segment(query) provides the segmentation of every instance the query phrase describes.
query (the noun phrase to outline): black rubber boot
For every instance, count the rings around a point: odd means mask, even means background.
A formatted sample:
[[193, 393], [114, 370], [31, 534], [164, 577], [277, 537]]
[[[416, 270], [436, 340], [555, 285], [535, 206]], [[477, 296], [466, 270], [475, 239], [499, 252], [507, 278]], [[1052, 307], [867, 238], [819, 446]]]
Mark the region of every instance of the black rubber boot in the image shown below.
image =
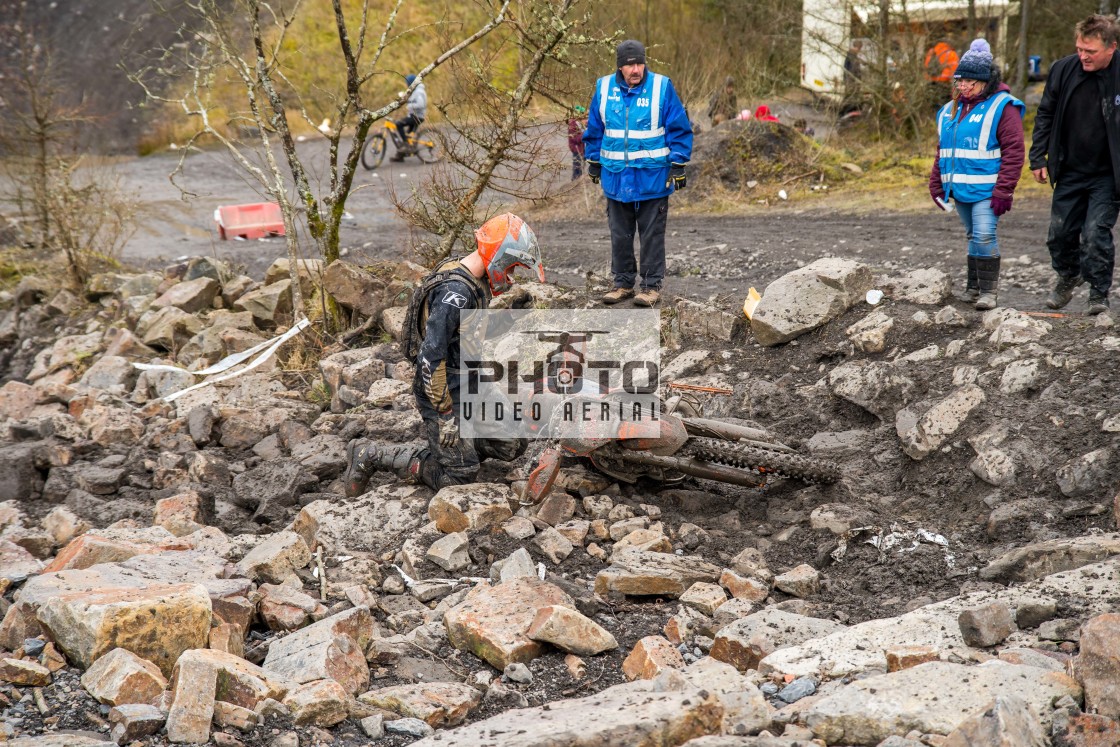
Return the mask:
[[980, 296], [975, 303], [975, 307], [979, 310], [988, 310], [996, 308], [997, 302], [998, 283], [1000, 267], [1000, 257], [976, 257], [975, 262]]
[[420, 449], [414, 444], [392, 445], [381, 445], [371, 442], [362, 442], [358, 440], [351, 440], [347, 447], [348, 465], [343, 477], [346, 495], [351, 498], [363, 494], [374, 471], [390, 470], [398, 472], [407, 472]]
[[972, 255], [967, 255], [967, 281], [964, 299], [969, 302], [975, 302], [979, 297], [980, 291], [977, 273], [976, 257]]
[[1085, 282], [1083, 277], [1079, 275], [1072, 277], [1059, 277], [1054, 289], [1046, 301], [1046, 305], [1052, 309], [1060, 309], [1067, 305], [1072, 299], [1076, 288]]

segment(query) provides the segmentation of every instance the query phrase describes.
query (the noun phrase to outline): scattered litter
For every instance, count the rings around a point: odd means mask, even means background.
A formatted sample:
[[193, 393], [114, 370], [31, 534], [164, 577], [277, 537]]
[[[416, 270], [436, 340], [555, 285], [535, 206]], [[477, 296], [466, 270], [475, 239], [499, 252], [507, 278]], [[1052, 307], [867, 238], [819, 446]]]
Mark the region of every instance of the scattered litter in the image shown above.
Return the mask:
[[884, 293], [880, 290], [874, 289], [868, 291], [866, 295], [866, 302], [871, 305], [877, 305], [883, 299]]
[[850, 542], [862, 535], [871, 533], [871, 536], [863, 542], [873, 546], [878, 550], [880, 563], [887, 562], [889, 552], [897, 548], [896, 552], [901, 554], [914, 551], [923, 544], [932, 544], [941, 547], [947, 568], [954, 569], [956, 561], [954, 554], [950, 552], [948, 540], [942, 535], [922, 528], [911, 530], [905, 530], [896, 525], [891, 525], [889, 534], [877, 526], [864, 526], [851, 529], [840, 537], [838, 547], [830, 554], [834, 561], [839, 562], [846, 556]]
[[778, 197], [783, 200], [787, 200], [788, 196], [787, 192], [783, 189], [778, 191]]
[[754, 287], [750, 287], [743, 308], [744, 313], [748, 320], [751, 319], [755, 309], [761, 300], [761, 296]]
[[537, 574], [539, 579], [543, 581], [545, 580], [546, 572], [546, 568], [543, 562], [538, 563], [537, 570]]
[[392, 563], [392, 568], [401, 576], [407, 588], [412, 588], [417, 582], [417, 581], [408, 576], [398, 565]]
[[310, 320], [304, 317], [287, 331], [280, 335], [265, 341], [245, 351], [228, 356], [217, 363], [199, 371], [189, 371], [183, 368], [169, 365], [133, 363], [134, 367], [140, 370], [183, 372], [196, 376], [205, 376], [223, 372], [245, 361], [260, 352], [260, 356], [244, 368], [194, 385], [162, 397], [164, 401], [171, 402], [186, 393], [207, 385], [233, 378], [254, 369], [271, 357], [282, 344], [310, 326]]
[[340, 555], [335, 558], [336, 562], [342, 563], [353, 559], [355, 556], [344, 555]]
[[307, 138], [305, 137], [307, 136], [300, 135], [296, 137], [296, 141], [299, 142], [305, 142]]

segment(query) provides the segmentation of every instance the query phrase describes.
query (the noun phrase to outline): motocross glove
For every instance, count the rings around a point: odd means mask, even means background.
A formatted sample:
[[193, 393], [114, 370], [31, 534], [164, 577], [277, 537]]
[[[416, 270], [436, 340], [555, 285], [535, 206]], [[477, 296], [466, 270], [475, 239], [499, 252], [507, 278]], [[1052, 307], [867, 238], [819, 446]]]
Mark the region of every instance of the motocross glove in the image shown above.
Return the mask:
[[669, 177], [665, 185], [666, 189], [672, 185], [675, 190], [681, 190], [686, 188], [687, 184], [687, 179], [684, 164], [676, 163], [672, 163], [670, 168]]
[[597, 161], [587, 161], [587, 173], [589, 177], [594, 184], [599, 184], [601, 175], [601, 163]]
[[439, 428], [439, 443], [442, 448], [453, 448], [460, 442], [459, 426], [455, 417], [451, 415], [440, 419]]

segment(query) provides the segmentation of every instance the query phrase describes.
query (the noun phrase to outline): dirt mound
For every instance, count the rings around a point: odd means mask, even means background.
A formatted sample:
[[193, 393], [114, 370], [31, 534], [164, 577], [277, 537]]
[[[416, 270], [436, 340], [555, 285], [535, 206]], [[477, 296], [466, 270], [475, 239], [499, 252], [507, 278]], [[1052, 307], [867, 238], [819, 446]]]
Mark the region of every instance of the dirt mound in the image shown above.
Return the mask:
[[825, 147], [788, 126], [777, 122], [764, 122], [752, 119], [727, 121], [696, 136], [691, 161], [695, 176], [689, 183], [697, 187], [679, 195], [685, 201], [708, 197], [719, 192], [736, 192], [741, 196], [768, 195], [799, 180], [824, 179], [837, 182], [845, 174], [838, 166], [838, 159]]

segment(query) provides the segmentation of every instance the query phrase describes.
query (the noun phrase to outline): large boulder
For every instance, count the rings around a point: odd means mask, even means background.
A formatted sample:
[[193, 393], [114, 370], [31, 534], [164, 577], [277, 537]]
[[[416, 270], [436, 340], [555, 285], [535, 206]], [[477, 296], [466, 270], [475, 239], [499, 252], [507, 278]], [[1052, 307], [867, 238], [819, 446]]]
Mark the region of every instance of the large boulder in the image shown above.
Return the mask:
[[1005, 583], [1029, 581], [1055, 573], [1073, 569], [1101, 561], [1109, 557], [1120, 554], [1120, 532], [1102, 535], [1093, 535], [1071, 538], [1063, 538], [1034, 543], [1010, 550], [992, 561], [979, 572], [983, 580]]
[[526, 663], [545, 652], [545, 645], [530, 639], [527, 634], [539, 610], [556, 604], [574, 609], [576, 603], [558, 587], [535, 578], [519, 577], [495, 586], [479, 585], [472, 589], [463, 602], [447, 611], [444, 618], [451, 644], [461, 650], [468, 651], [483, 659], [499, 670], [514, 662]]
[[724, 708], [719, 698], [704, 690], [690, 688], [669, 692], [656, 692], [645, 681], [615, 686], [584, 698], [561, 700], [533, 708], [512, 709], [496, 716], [414, 742], [412, 747], [621, 747], [633, 745], [682, 745], [692, 738], [720, 732]]
[[861, 300], [873, 286], [873, 274], [868, 266], [851, 260], [836, 258], [825, 258], [813, 262], [778, 279], [768, 286], [751, 319], [752, 332], [760, 344], [770, 346], [788, 342], [838, 317]]
[[360, 267], [348, 262], [337, 260], [327, 267], [323, 282], [327, 292], [344, 307], [351, 309], [368, 318], [378, 318], [386, 308], [408, 305], [413, 286], [418, 282], [417, 273], [408, 271], [407, 265], [383, 261], [377, 261], [366, 267]]
[[924, 733], [949, 734], [967, 720], [984, 712], [991, 701], [1000, 696], [1021, 698], [1044, 726], [1049, 726], [1054, 701], [1064, 696], [1081, 699], [1081, 688], [1072, 678], [1064, 674], [1034, 667], [1011, 665], [996, 659], [974, 667], [947, 662], [931, 662], [897, 672], [863, 679], [815, 702], [805, 710], [805, 721], [815, 734], [831, 744], [876, 745], [892, 735], [902, 736], [915, 729]]
[[273, 642], [263, 665], [264, 669], [282, 678], [302, 684], [322, 679], [336, 680], [351, 696], [363, 692], [369, 683], [369, 671], [363, 651], [377, 632], [367, 607], [357, 607], [327, 618]]
[[951, 279], [944, 270], [929, 268], [920, 268], [907, 271], [899, 275], [884, 278], [880, 284], [882, 288], [893, 300], [925, 305], [941, 305], [951, 294]]
[[209, 636], [212, 607], [206, 588], [197, 584], [155, 585], [138, 589], [113, 588], [68, 594], [50, 599], [39, 610], [39, 619], [53, 639], [71, 660], [86, 668], [115, 648], [122, 648], [154, 663], [168, 676], [180, 654], [186, 650], [205, 647]]
[[177, 350], [202, 329], [202, 323], [198, 318], [174, 306], [167, 306], [160, 309], [148, 312], [137, 323], [137, 332], [145, 345], [166, 350]]
[[899, 413], [897, 426], [904, 453], [913, 459], [920, 460], [936, 450], [961, 427], [971, 413], [987, 399], [979, 386], [970, 384], [953, 391], [912, 422], [903, 413]]
[[673, 554], [634, 549], [627, 549], [614, 554], [611, 566], [598, 573], [595, 583], [595, 591], [602, 596], [612, 592], [635, 596], [661, 596], [678, 597], [698, 582], [718, 582], [723, 568], [695, 556], [678, 556]]
[[831, 393], [863, 408], [883, 421], [893, 421], [896, 413], [907, 404], [917, 388], [915, 382], [904, 374], [893, 364], [880, 361], [857, 360], [848, 362], [835, 367], [829, 374], [828, 383]]
[[172, 306], [176, 307], [188, 313], [194, 314], [211, 307], [213, 301], [220, 291], [221, 285], [217, 280], [209, 277], [200, 277], [195, 279], [177, 283], [152, 302], [152, 307], [157, 309]]
[[292, 306], [291, 283], [290, 279], [284, 279], [250, 291], [239, 297], [233, 305], [235, 311], [249, 311], [256, 322], [260, 325], [268, 327], [274, 326], [278, 321], [280, 317], [291, 314]]

